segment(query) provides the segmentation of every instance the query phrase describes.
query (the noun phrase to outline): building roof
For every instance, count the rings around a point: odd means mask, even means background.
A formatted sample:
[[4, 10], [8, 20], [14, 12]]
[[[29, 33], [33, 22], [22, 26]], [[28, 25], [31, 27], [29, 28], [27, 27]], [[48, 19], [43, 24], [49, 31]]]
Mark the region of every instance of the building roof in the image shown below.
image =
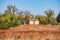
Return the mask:
[[34, 21], [39, 19], [29, 19], [33, 21]]

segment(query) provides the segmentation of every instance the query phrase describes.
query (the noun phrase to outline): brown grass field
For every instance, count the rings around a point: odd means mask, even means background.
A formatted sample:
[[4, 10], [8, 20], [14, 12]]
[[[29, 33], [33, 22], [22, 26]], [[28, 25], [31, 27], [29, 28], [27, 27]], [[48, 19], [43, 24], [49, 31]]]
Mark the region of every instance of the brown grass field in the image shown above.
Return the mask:
[[20, 25], [20, 26], [13, 28], [12, 28], [5, 30], [0, 30], [0, 40], [60, 40], [60, 25]]

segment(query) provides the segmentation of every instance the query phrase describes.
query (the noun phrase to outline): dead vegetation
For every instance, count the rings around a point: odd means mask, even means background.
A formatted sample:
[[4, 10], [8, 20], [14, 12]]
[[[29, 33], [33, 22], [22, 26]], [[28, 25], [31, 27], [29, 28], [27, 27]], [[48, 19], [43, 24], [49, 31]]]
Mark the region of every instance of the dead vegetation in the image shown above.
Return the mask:
[[20, 26], [13, 28], [12, 28], [5, 30], [0, 30], [0, 40], [60, 40], [60, 26], [58, 25], [53, 25], [55, 26], [51, 25], [20, 25]]

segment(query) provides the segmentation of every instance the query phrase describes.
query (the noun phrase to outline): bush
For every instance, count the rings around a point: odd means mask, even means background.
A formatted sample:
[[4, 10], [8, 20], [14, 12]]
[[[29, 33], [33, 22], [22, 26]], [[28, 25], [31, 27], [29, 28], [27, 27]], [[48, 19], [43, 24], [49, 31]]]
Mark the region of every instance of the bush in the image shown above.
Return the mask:
[[2, 24], [0, 24], [0, 29], [4, 29], [2, 27]]
[[58, 25], [58, 22], [51, 22], [51, 25]]
[[38, 18], [40, 22], [40, 24], [48, 24], [47, 18], [43, 16], [41, 16]]
[[11, 27], [14, 27], [19, 25], [19, 24], [18, 20], [14, 20], [16, 21], [12, 21], [9, 23]]
[[10, 24], [6, 23], [2, 26], [3, 29], [7, 29], [11, 27], [8, 25]]
[[7, 28], [18, 26], [19, 24], [17, 17], [18, 16], [13, 15], [9, 16], [11, 15], [8, 16], [7, 14], [6, 16], [2, 16], [2, 18], [0, 18], [0, 29], [9, 29]]
[[56, 20], [56, 18], [50, 18], [49, 20], [51, 21], [49, 23], [52, 25], [57, 25], [58, 23]]
[[10, 28], [8, 23], [3, 23], [5, 24], [0, 24], [0, 29], [6, 29]]

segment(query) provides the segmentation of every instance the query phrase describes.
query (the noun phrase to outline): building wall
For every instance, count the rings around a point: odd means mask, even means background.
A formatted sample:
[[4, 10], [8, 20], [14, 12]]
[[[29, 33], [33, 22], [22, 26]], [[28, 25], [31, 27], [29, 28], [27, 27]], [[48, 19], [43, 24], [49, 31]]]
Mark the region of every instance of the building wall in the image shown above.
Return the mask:
[[37, 20], [31, 20], [30, 19], [29, 24], [34, 24], [38, 25], [39, 23], [39, 21]]
[[34, 21], [30, 20], [32, 21], [29, 21], [29, 24], [34, 24]]
[[35, 24], [38, 25], [39, 23], [39, 21], [35, 21]]

